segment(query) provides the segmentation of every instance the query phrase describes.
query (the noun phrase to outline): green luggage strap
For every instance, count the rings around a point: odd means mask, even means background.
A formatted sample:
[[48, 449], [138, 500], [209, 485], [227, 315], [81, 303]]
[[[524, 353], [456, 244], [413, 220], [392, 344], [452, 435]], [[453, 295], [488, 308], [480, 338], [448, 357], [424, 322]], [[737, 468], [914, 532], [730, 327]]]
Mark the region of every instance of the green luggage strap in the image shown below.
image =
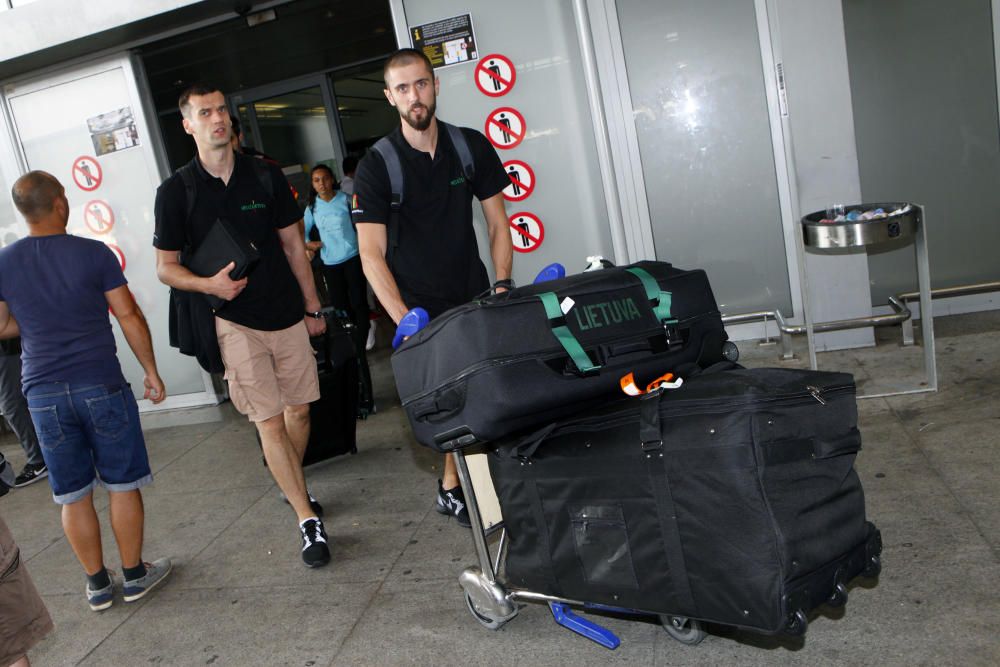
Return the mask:
[[586, 373], [598, 370], [600, 366], [592, 362], [581, 345], [566, 325], [564, 315], [560, 307], [558, 297], [551, 291], [537, 295], [544, 307], [554, 335], [567, 353], [580, 372]]
[[658, 283], [648, 272], [641, 268], [636, 267], [632, 267], [625, 270], [638, 278], [641, 282], [643, 286], [654, 313], [658, 320], [665, 324], [677, 323], [676, 319], [671, 317], [672, 293], [661, 290]]

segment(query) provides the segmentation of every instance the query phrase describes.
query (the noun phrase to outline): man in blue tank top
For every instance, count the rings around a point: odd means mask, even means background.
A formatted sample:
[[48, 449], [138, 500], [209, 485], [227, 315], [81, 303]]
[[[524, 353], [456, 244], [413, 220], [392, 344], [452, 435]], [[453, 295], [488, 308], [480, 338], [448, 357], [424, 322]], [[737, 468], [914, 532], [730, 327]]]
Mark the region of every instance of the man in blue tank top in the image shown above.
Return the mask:
[[135, 398], [122, 374], [108, 312], [116, 317], [128, 343], [144, 371], [145, 398], [157, 403], [165, 399], [165, 389], [157, 370], [148, 326], [130, 291], [115, 254], [103, 243], [66, 234], [69, 206], [62, 184], [48, 173], [34, 170], [14, 182], [12, 199], [28, 224], [28, 236], [0, 251], [0, 338], [22, 335], [22, 386], [45, 459], [55, 502], [61, 505], [64, 531], [87, 576], [86, 597], [95, 612], [111, 607], [115, 598], [114, 584], [104, 563], [100, 527], [91, 494], [98, 484], [109, 491], [110, 517], [123, 567], [123, 592], [126, 603], [141, 599], [170, 573], [172, 563], [165, 557], [148, 564], [142, 558], [144, 511], [140, 489], [152, 480]]

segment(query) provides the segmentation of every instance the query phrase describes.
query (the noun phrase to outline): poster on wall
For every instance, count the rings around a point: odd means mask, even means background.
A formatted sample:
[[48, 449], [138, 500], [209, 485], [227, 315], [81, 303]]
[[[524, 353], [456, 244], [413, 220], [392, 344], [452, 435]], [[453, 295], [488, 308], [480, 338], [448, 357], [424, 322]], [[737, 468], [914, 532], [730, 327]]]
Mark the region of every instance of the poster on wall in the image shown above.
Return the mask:
[[96, 154], [100, 156], [139, 145], [138, 134], [131, 108], [126, 106], [122, 108], [95, 116], [87, 119], [87, 124]]
[[477, 60], [478, 56], [471, 16], [470, 13], [410, 27], [410, 34], [414, 49], [421, 51], [429, 58], [434, 68], [438, 68]]

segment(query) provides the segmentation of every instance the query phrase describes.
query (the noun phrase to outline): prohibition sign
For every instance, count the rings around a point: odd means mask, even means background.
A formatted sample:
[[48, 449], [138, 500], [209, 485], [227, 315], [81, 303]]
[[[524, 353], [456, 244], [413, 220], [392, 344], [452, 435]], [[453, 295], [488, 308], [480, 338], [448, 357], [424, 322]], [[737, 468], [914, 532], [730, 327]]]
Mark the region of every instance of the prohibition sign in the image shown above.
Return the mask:
[[534, 251], [542, 244], [545, 235], [544, 226], [537, 216], [529, 212], [519, 212], [510, 216], [509, 221], [511, 231], [513, 250], [522, 253], [528, 253]]
[[100, 186], [103, 179], [103, 175], [101, 167], [95, 158], [88, 156], [80, 156], [74, 162], [72, 168], [72, 176], [74, 181], [78, 187], [85, 191], [91, 191], [95, 190]]
[[503, 189], [503, 195], [506, 200], [514, 202], [523, 200], [530, 196], [535, 187], [535, 176], [531, 167], [526, 163], [520, 160], [511, 160], [504, 163], [503, 166], [511, 183]]
[[115, 220], [113, 211], [109, 205], [102, 200], [92, 200], [86, 204], [84, 211], [84, 220], [87, 226], [93, 233], [101, 235], [110, 232], [114, 224]]
[[115, 244], [106, 242], [105, 244], [113, 251], [118, 259], [122, 271], [124, 271], [126, 266], [126, 262], [124, 254], [120, 247]]
[[505, 149], [515, 148], [523, 140], [526, 133], [526, 123], [521, 113], [512, 107], [501, 107], [491, 112], [487, 119], [485, 133], [489, 140], [496, 148]]
[[475, 70], [475, 82], [480, 91], [484, 94], [491, 97], [501, 97], [510, 91], [516, 82], [516, 70], [511, 60], [500, 54], [491, 54], [480, 59]]

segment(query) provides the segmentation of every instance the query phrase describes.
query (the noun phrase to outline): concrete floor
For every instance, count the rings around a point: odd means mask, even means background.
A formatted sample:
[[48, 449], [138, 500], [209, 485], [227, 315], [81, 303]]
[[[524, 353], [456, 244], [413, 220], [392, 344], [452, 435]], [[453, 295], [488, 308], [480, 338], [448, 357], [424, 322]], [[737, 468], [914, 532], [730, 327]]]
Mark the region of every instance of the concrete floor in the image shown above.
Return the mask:
[[[803, 640], [780, 640], [716, 628], [700, 646], [688, 647], [671, 640], [654, 622], [601, 618], [623, 641], [612, 652], [555, 625], [546, 607], [531, 603], [498, 632], [483, 629], [469, 615], [456, 579], [461, 569], [476, 562], [469, 532], [434, 512], [432, 503], [441, 457], [413, 443], [395, 393], [384, 342], [372, 357], [379, 414], [358, 425], [359, 453], [309, 468], [310, 490], [325, 504], [334, 560], [329, 567], [310, 571], [301, 565], [295, 520], [261, 463], [250, 425], [226, 406], [145, 417], [147, 440], [156, 481], [147, 491], [146, 559], [172, 555], [176, 571], [164, 587], [141, 602], [93, 614], [85, 604], [83, 575], [65, 540], [46, 482], [15, 491], [0, 501], [0, 510], [16, 536], [26, 563], [54, 618], [57, 630], [30, 654], [35, 665], [290, 665], [313, 666], [479, 664], [588, 665], [1000, 665], [1000, 491], [997, 468], [1000, 425], [1000, 314], [938, 319], [939, 393], [860, 401], [865, 448], [856, 462], [867, 493], [869, 518], [883, 531], [883, 573], [877, 586], [853, 587], [846, 611], [820, 610]], [[911, 367], [891, 338], [877, 350], [821, 354], [820, 366], [854, 371], [862, 386]], [[776, 349], [743, 344], [748, 365], [779, 365]], [[7, 438], [1, 448], [18, 467], [23, 459], [16, 444]], [[121, 570], [107, 528], [108, 566]], [[106, 508], [106, 495], [98, 491], [97, 502]]]

